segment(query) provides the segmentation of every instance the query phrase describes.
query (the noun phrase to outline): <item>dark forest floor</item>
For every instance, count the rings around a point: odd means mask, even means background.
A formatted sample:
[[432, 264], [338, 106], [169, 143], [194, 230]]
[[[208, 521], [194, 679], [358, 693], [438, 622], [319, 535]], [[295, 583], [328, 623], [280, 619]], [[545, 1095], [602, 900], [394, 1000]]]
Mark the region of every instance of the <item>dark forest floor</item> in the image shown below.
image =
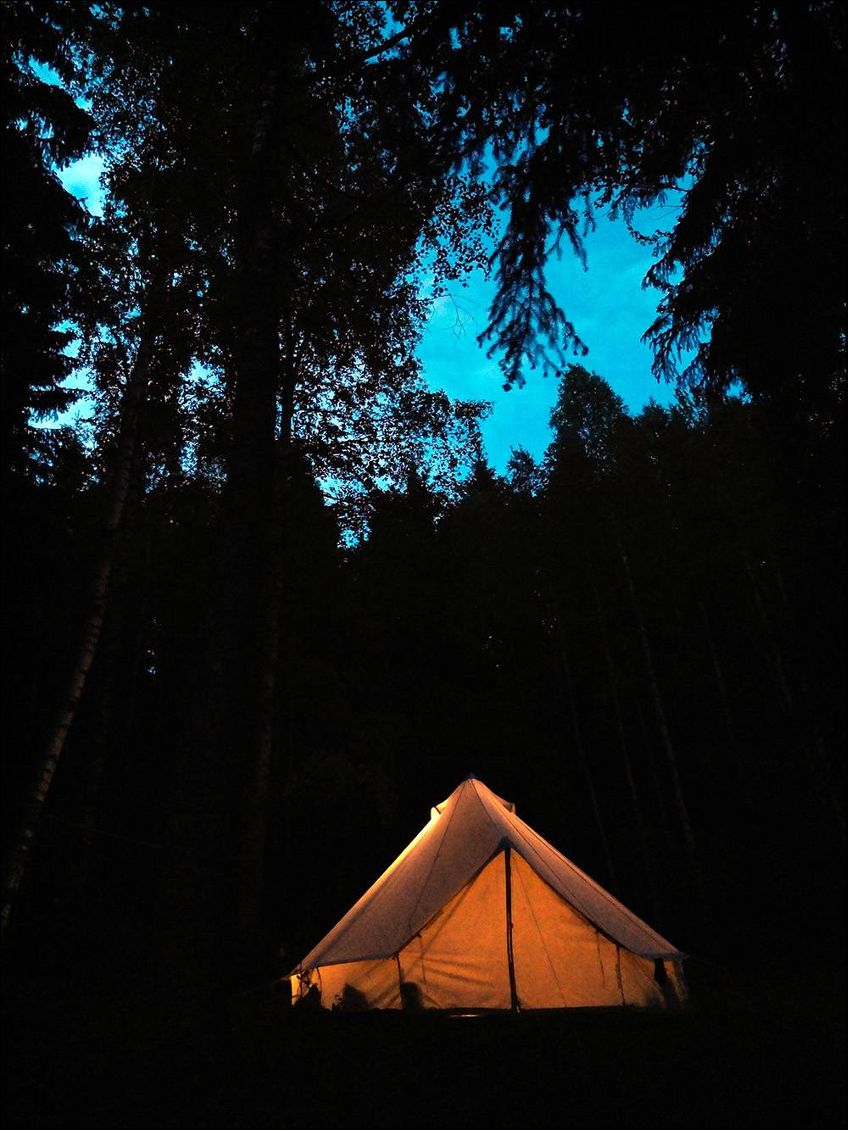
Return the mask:
[[841, 971], [815, 965], [771, 970], [753, 953], [750, 971], [701, 977], [691, 971], [693, 1006], [685, 1015], [563, 1013], [460, 1019], [433, 1015], [306, 1013], [283, 1008], [265, 991], [232, 1000], [227, 1009], [188, 1024], [142, 986], [104, 987], [41, 983], [7, 987], [3, 1049], [4, 1126], [11, 1128], [209, 1128], [215, 1130], [258, 1130], [262, 1128], [461, 1127], [822, 1128], [844, 1125], [844, 984]]

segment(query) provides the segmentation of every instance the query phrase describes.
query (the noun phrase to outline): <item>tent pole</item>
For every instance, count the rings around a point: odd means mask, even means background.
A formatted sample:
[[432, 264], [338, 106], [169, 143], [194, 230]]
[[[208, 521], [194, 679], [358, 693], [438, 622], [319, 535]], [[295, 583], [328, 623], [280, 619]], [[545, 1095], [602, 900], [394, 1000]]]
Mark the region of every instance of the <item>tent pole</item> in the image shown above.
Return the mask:
[[507, 953], [510, 989], [511, 1009], [514, 1013], [520, 1011], [520, 1007], [516, 987], [513, 947], [512, 898], [511, 875], [511, 847], [507, 844], [504, 849], [505, 862], [506, 914]]

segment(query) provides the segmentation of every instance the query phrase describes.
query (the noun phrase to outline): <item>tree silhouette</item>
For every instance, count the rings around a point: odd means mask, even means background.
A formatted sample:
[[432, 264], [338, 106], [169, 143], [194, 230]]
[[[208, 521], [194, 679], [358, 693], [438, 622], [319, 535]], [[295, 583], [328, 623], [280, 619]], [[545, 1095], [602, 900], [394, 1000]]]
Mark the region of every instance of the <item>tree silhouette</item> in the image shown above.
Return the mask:
[[[623, 218], [657, 256], [645, 280], [662, 292], [659, 315], [645, 333], [655, 350], [655, 372], [703, 395], [742, 383], [753, 396], [767, 398], [797, 429], [812, 415], [823, 427], [839, 418], [844, 395], [844, 329], [845, 149], [838, 126], [845, 104], [845, 15], [839, 3], [744, 4], [686, 9], [662, 3], [647, 10], [625, 3], [484, 5], [426, 2], [394, 5], [395, 16], [409, 31], [398, 50], [410, 69], [426, 70], [441, 94], [434, 118], [440, 153], [480, 174], [489, 155], [494, 166], [492, 197], [509, 215], [494, 257], [498, 288], [483, 337], [499, 355], [508, 385], [524, 381], [527, 367], [561, 368], [567, 350], [584, 351], [579, 328], [571, 323], [547, 287], [544, 265], [564, 244], [584, 259], [583, 235], [598, 207]], [[669, 230], [638, 234], [639, 209], [657, 203], [669, 205]]]

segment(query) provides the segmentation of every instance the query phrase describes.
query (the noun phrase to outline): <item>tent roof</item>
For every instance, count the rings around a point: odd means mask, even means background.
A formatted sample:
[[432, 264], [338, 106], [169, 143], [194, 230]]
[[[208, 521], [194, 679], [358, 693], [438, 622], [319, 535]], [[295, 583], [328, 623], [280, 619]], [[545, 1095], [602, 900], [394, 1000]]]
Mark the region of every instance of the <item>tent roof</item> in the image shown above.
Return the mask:
[[338, 923], [305, 957], [297, 968], [301, 969], [390, 956], [398, 952], [506, 845], [519, 854], [546, 883], [603, 934], [630, 951], [646, 958], [680, 958], [683, 954], [585, 874], [516, 815], [513, 805], [495, 794], [476, 778], [470, 776], [441, 804], [433, 808], [430, 821]]

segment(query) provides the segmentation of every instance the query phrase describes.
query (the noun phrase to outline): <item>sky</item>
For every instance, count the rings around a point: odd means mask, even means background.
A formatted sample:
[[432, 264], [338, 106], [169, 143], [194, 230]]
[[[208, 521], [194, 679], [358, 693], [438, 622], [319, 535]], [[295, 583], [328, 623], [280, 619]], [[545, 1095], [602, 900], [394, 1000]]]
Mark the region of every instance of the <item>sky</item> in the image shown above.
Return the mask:
[[[587, 270], [569, 250], [549, 264], [549, 287], [589, 350], [588, 356], [572, 358], [605, 379], [635, 414], [651, 400], [664, 405], [673, 400], [673, 387], [657, 381], [651, 372], [652, 350], [639, 339], [654, 319], [660, 292], [642, 288], [642, 281], [652, 261], [651, 252], [634, 240], [623, 223], [598, 214], [596, 229], [586, 236]], [[526, 373], [526, 385], [505, 391], [497, 358], [487, 359], [485, 350], [475, 340], [485, 327], [494, 285], [477, 273], [466, 288], [457, 287], [435, 302], [418, 352], [429, 384], [457, 397], [492, 401], [494, 411], [482, 426], [488, 460], [497, 471], [504, 471], [513, 448], [524, 447], [537, 459], [542, 456], [551, 438], [549, 418], [557, 393], [556, 379], [533, 371]], [[646, 211], [638, 226], [646, 235], [656, 226], [671, 226], [670, 205]]]
[[[549, 265], [549, 287], [590, 352], [585, 358], [573, 358], [604, 378], [635, 414], [651, 400], [667, 405], [674, 398], [671, 386], [657, 381], [651, 373], [651, 351], [640, 339], [655, 317], [659, 292], [641, 286], [651, 262], [651, 252], [634, 240], [623, 223], [598, 214], [596, 229], [586, 236], [587, 270], [569, 250]], [[448, 295], [435, 300], [418, 351], [428, 386], [444, 390], [452, 397], [492, 402], [492, 413], [482, 426], [487, 460], [499, 473], [505, 471], [512, 449], [523, 447], [539, 460], [550, 441], [549, 416], [558, 392], [555, 379], [530, 370], [525, 385], [505, 391], [496, 358], [489, 359], [476, 339], [485, 327], [494, 284], [477, 271], [464, 286], [454, 286]], [[102, 200], [99, 179], [103, 164], [97, 155], [88, 155], [59, 172], [63, 185], [98, 215]], [[646, 211], [638, 226], [645, 233], [672, 222], [670, 205]]]

